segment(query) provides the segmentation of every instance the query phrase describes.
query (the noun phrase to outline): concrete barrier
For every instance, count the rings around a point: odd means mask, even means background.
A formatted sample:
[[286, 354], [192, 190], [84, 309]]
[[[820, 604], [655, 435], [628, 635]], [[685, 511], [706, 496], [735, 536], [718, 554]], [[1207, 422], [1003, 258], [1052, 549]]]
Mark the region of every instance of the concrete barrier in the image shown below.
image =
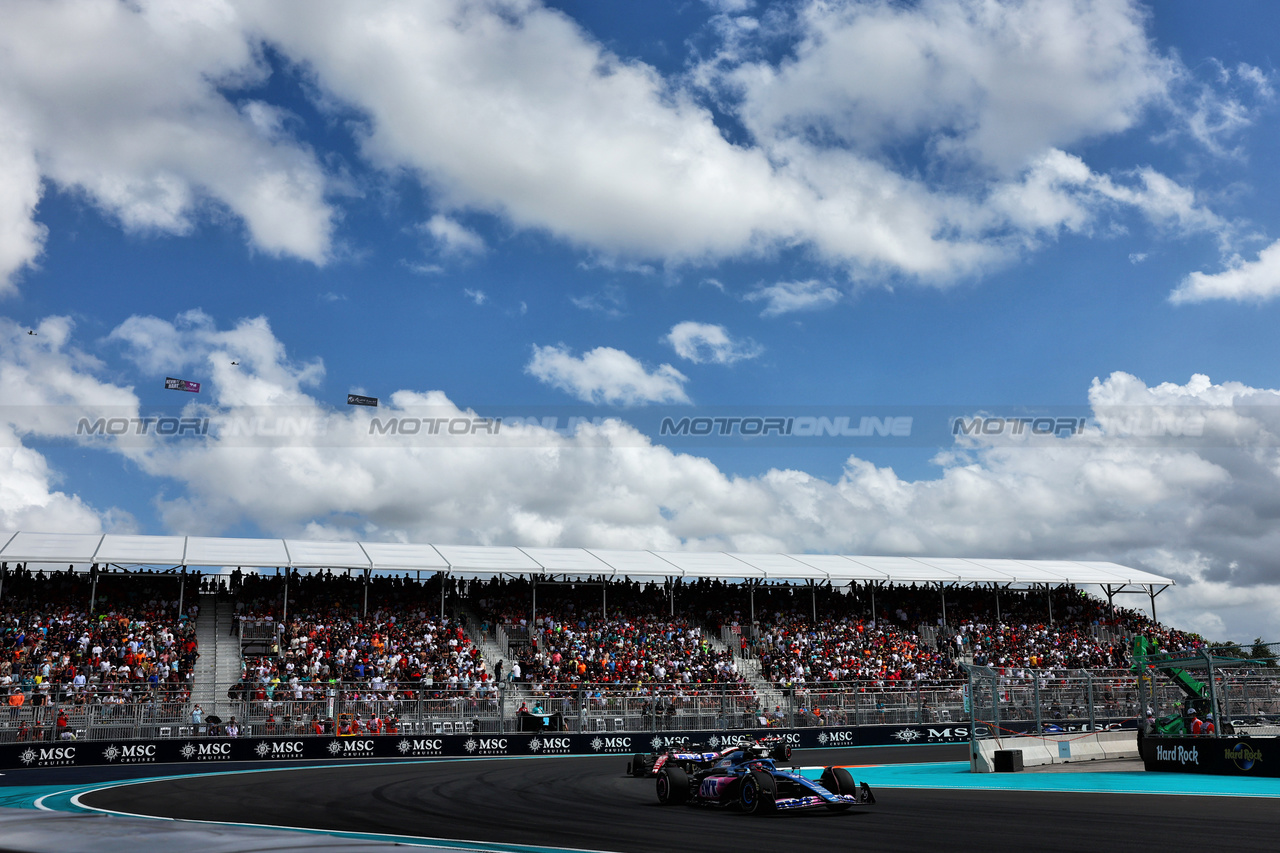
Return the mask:
[[1029, 767], [1102, 760], [1140, 757], [1135, 731], [1104, 731], [1083, 735], [1079, 733], [1034, 735], [983, 740], [978, 742], [978, 748], [971, 758], [971, 772], [994, 772], [994, 752], [1005, 749], [1022, 750], [1024, 767]]

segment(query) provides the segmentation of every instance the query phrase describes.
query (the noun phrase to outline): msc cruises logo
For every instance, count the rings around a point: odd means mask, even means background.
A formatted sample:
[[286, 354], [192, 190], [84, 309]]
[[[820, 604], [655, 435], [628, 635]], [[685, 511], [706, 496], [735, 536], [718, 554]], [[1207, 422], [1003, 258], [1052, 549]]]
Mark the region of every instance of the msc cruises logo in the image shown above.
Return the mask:
[[892, 734], [893, 739], [906, 743], [911, 743], [923, 737], [919, 731], [912, 729], [902, 729]]
[[397, 744], [396, 748], [403, 755], [440, 755], [443, 751], [443, 740], [438, 738], [402, 738]]
[[530, 740], [528, 746], [531, 751], [536, 753], [541, 752], [544, 754], [559, 753], [566, 753], [571, 751], [571, 743], [569, 737], [546, 737], [540, 738], [536, 736]]
[[255, 753], [262, 758], [272, 757], [277, 758], [301, 758], [303, 753], [303, 743], [299, 741], [261, 741], [254, 749]]
[[69, 765], [75, 763], [76, 753], [76, 746], [58, 746], [56, 747], [30, 747], [22, 751], [19, 755], [19, 759], [24, 766], [30, 766], [34, 764], [41, 767], [48, 766]]
[[854, 741], [854, 732], [847, 730], [838, 730], [829, 733], [825, 731], [819, 733], [818, 739], [819, 743], [824, 746], [833, 746], [851, 745]]
[[361, 757], [372, 756], [374, 751], [374, 741], [367, 739], [361, 739], [355, 740], [332, 740], [327, 748], [330, 754], [334, 756], [353, 757]]
[[590, 745], [593, 751], [615, 752], [632, 751], [632, 742], [630, 737], [597, 737], [592, 740]]
[[103, 758], [109, 763], [114, 762], [118, 759], [123, 763], [141, 763], [154, 762], [156, 758], [156, 744], [128, 744], [120, 746], [111, 743], [102, 753]]
[[187, 742], [180, 748], [179, 753], [184, 760], [231, 760], [231, 745], [229, 741], [215, 742], [202, 742], [198, 744]]
[[508, 739], [504, 737], [498, 738], [469, 738], [463, 745], [466, 752], [470, 754], [491, 755], [497, 755], [506, 754], [508, 750]]

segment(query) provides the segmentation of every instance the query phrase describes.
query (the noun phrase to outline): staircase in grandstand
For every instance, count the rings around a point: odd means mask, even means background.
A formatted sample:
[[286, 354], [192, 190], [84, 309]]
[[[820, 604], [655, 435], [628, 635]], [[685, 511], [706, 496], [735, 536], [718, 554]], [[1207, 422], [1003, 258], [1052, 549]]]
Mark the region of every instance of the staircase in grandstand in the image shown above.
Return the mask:
[[491, 678], [495, 678], [495, 666], [499, 660], [503, 662], [503, 677], [502, 692], [504, 717], [513, 716], [522, 703], [532, 704], [532, 694], [527, 684], [506, 681], [513, 660], [502, 626], [494, 623], [481, 620], [468, 608], [462, 607], [457, 610], [465, 631], [479, 649], [483, 658], [485, 670]]
[[761, 713], [767, 713], [776, 708], [789, 709], [789, 702], [783, 694], [769, 679], [764, 676], [757, 659], [749, 655], [744, 655], [738, 641], [738, 637], [725, 628], [719, 636], [710, 629], [705, 630], [704, 634], [716, 652], [732, 652], [737, 672], [747, 679], [759, 698]]
[[194, 672], [194, 682], [192, 690], [192, 703], [201, 705], [206, 721], [210, 715], [217, 715], [226, 720], [231, 714], [231, 705], [226, 693], [227, 687], [240, 679], [242, 666], [240, 640], [233, 632], [235, 616], [232, 604], [226, 600], [219, 601], [217, 594], [202, 594], [199, 598], [199, 614], [196, 621], [196, 627], [199, 656]]

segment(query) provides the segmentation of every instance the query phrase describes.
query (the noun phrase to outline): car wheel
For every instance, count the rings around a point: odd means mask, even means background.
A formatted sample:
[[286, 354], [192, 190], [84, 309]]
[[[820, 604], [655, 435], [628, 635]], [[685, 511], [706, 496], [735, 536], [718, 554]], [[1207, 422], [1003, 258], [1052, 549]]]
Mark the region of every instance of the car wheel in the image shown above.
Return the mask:
[[[852, 775], [847, 769], [840, 767], [832, 767], [826, 769], [820, 782], [834, 794], [857, 796], [857, 785]], [[849, 803], [828, 803], [827, 808], [833, 811], [845, 811], [853, 806]]]
[[665, 767], [658, 775], [656, 785], [657, 795], [660, 805], [673, 805], [685, 802], [689, 796], [689, 779], [687, 774], [678, 767]]
[[840, 767], [832, 767], [831, 772], [834, 785], [833, 793], [847, 795], [857, 795], [857, 790], [856, 783], [852, 775], [847, 768]]
[[739, 804], [743, 812], [749, 814], [760, 814], [774, 810], [776, 795], [776, 783], [772, 775], [766, 772], [753, 770], [743, 778], [739, 788]]

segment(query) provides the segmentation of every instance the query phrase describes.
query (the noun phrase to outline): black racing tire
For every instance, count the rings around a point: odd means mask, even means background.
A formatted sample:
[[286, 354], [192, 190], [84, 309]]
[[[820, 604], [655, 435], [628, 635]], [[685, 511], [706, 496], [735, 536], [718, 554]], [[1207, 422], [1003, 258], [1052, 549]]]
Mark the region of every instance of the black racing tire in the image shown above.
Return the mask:
[[[858, 790], [856, 783], [852, 775], [845, 767], [830, 767], [824, 775], [828, 785], [828, 789], [834, 794], [857, 796]], [[852, 803], [828, 803], [827, 808], [832, 811], [845, 811], [853, 807]]]
[[776, 782], [771, 774], [762, 771], [754, 770], [742, 778], [739, 788], [739, 805], [742, 811], [747, 814], [762, 814], [774, 811], [776, 800]]
[[832, 767], [831, 772], [835, 787], [832, 793], [854, 796], [857, 796], [857, 785], [852, 775], [849, 770], [843, 767]]
[[663, 805], [677, 805], [687, 801], [690, 793], [688, 773], [677, 767], [664, 767], [659, 773], [656, 784], [657, 795], [659, 803]]
[[783, 761], [790, 761], [792, 757], [792, 748], [790, 744], [783, 744], [781, 748], [781, 756]]
[[632, 760], [628, 765], [627, 771], [630, 776], [639, 777], [645, 775], [645, 768], [646, 764], [644, 755], [639, 754], [635, 754]]

